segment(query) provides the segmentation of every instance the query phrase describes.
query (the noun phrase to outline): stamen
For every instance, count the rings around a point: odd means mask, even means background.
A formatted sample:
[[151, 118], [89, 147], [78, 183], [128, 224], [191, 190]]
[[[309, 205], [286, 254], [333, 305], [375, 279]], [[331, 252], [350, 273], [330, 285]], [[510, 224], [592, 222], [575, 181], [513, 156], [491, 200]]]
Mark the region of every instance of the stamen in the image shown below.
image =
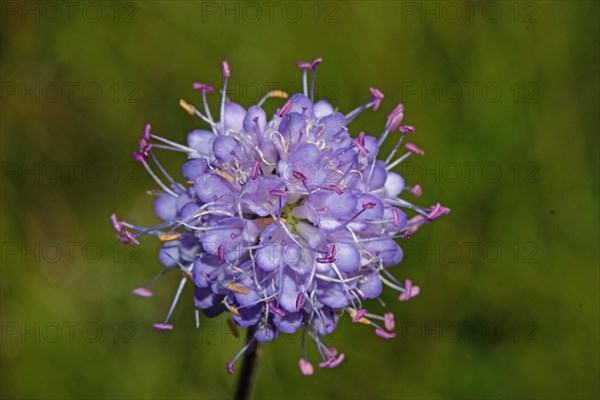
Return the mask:
[[140, 287], [133, 290], [132, 293], [138, 296], [148, 298], [153, 296], [153, 292], [148, 289], [144, 287]]
[[151, 128], [151, 124], [146, 124], [144, 131], [143, 138], [147, 143], [150, 139], [151, 133], [150, 135]]
[[299, 311], [300, 311], [304, 303], [304, 294], [303, 292], [299, 292], [297, 296], [295, 306], [296, 304], [296, 310]]
[[307, 70], [306, 68], [303, 72], [303, 76], [302, 80], [303, 84], [303, 92], [306, 97], [308, 97], [308, 92], [307, 75]]
[[118, 239], [124, 244], [128, 244], [132, 243], [136, 245], [139, 245], [140, 243], [136, 236], [129, 231], [125, 230], [123, 230], [121, 235], [118, 236]]
[[326, 257], [317, 257], [316, 260], [317, 263], [326, 264], [330, 263], [334, 263], [336, 261], [334, 258]]
[[211, 85], [200, 83], [193, 83], [193, 87], [196, 91], [197, 90], [207, 93], [212, 93], [214, 89]]
[[254, 180], [257, 178], [260, 168], [261, 165], [259, 161], [255, 161], [251, 174], [251, 179]]
[[242, 284], [232, 282], [227, 285], [227, 287], [228, 289], [235, 292], [243, 294], [247, 294], [250, 293], [250, 290]]
[[330, 358], [327, 360], [320, 363], [318, 365], [322, 368], [334, 368], [336, 367], [344, 361], [345, 357], [344, 353], [342, 353], [336, 358], [337, 357]]
[[352, 322], [355, 323], [359, 322], [364, 316], [367, 312], [367, 310], [365, 309], [361, 309], [357, 311], [353, 309], [350, 310], [350, 315], [352, 319]]
[[380, 105], [382, 100], [384, 97], [383, 93], [377, 89], [372, 87], [369, 88], [371, 94], [373, 98], [373, 111], [377, 111]]
[[233, 375], [234, 369], [234, 365], [241, 355], [243, 355], [251, 345], [254, 345], [254, 339], [246, 343], [243, 347], [234, 358], [232, 361], [226, 364], [228, 373]]
[[394, 314], [390, 312], [384, 314], [384, 322], [385, 328], [389, 331], [393, 331], [395, 327], [395, 323]]
[[412, 152], [408, 152], [406, 153], [397, 159], [386, 167], [386, 171], [388, 171], [394, 168], [394, 167], [402, 162], [412, 154]]
[[359, 134], [357, 139], [360, 144], [364, 147], [365, 143], [365, 136], [366, 138], [365, 132], [361, 131]]
[[392, 111], [388, 116], [387, 122], [385, 127], [386, 131], [393, 132], [399, 127], [404, 115], [404, 104], [398, 104]]
[[191, 116], [195, 115], [196, 113], [196, 109], [191, 105], [184, 100], [182, 99], [179, 100], [179, 105]]
[[[358, 280], [364, 277], [363, 275], [359, 275], [344, 279], [341, 279], [335, 278], [320, 274], [315, 274], [316, 277], [322, 280], [330, 282], [342, 283], [346, 283]], [[331, 261], [331, 263], [335, 263], [335, 260], [325, 259]], [[345, 289], [347, 290], [346, 286]], [[340, 276], [339, 273], [338, 276]]]
[[425, 217], [421, 215], [416, 215], [416, 216], [410, 219], [407, 223], [406, 230], [402, 238], [404, 239], [408, 238], [411, 234], [417, 231], [423, 223], [428, 222], [426, 218], [427, 217]]
[[324, 60], [320, 57], [316, 59], [311, 63], [312, 78], [311, 81], [310, 99], [314, 104], [314, 86], [316, 78], [316, 69], [317, 65], [321, 63]]
[[[210, 111], [207, 106], [207, 104], [205, 101], [205, 108], [208, 116], [203, 115], [196, 107], [188, 103], [184, 100], [180, 98], [179, 104], [188, 114], [197, 116], [210, 125], [215, 133], [215, 124], [210, 113]], [[204, 97], [207, 95], [203, 94], [203, 96]]]
[[394, 208], [392, 208], [393, 220], [393, 222], [394, 226], [399, 227], [400, 225], [400, 216], [398, 210]]
[[225, 121], [224, 117], [225, 111], [225, 106], [227, 87], [228, 80], [230, 73], [229, 65], [226, 61], [222, 61], [222, 73], [224, 77], [224, 81], [223, 85], [221, 105], [220, 113], [221, 129], [221, 133], [224, 134], [225, 132]]
[[[404, 288], [400, 285], [390, 281], [384, 277], [380, 274], [379, 276], [381, 281], [386, 285], [391, 288], [400, 292], [404, 292]], [[383, 270], [384, 272], [386, 271], [384, 270]]]
[[352, 142], [357, 148], [362, 156], [366, 157], [368, 152], [368, 151], [357, 139], [353, 139]]
[[179, 285], [168, 313], [163, 323], [155, 323], [154, 326], [157, 329], [161, 330], [160, 326], [168, 330], [172, 330], [174, 326], [167, 324], [177, 304], [186, 282], [189, 280], [186, 278], [182, 278]]
[[414, 205], [403, 199], [399, 198], [394, 198], [396, 199], [384, 199], [387, 203], [401, 207], [410, 209], [426, 217], [430, 210], [420, 207]]
[[118, 222], [118, 220], [115, 213], [113, 213], [110, 217], [110, 218], [112, 225], [117, 232], [119, 232], [123, 230], [123, 226], [119, 220]]
[[268, 302], [267, 304], [270, 310], [274, 313], [282, 317], [286, 316], [286, 312], [276, 306], [275, 305], [273, 302]]
[[[207, 97], [206, 98], [207, 93], [212, 93], [214, 89], [211, 85], [200, 83], [194, 83], [193, 88], [202, 92], [202, 97], [205, 111], [207, 118], [210, 122], [209, 123], [212, 129], [215, 134], [217, 133], [212, 115], [208, 106]], [[192, 115], [196, 112], [196, 109], [192, 107], [193, 112]], [[181, 100], [180, 103], [181, 106]]]
[[421, 149], [412, 143], [406, 143], [405, 147], [410, 151], [416, 154], [423, 155], [426, 153]]
[[430, 210], [430, 211], [426, 218], [428, 222], [430, 222], [442, 216], [447, 214], [451, 211], [449, 208], [443, 207], [440, 203], [436, 203]]
[[158, 236], [159, 240], [162, 242], [168, 242], [176, 240], [177, 240], [183, 235], [180, 233], [174, 233], [170, 234], [163, 234]]
[[218, 259], [218, 263], [221, 264], [225, 261], [225, 249], [224, 244], [220, 244], [218, 247], [217, 251]]
[[281, 90], [271, 90], [273, 91], [269, 91], [257, 104], [260, 108], [268, 98], [277, 98], [286, 99], [290, 96], [285, 92]]
[[181, 149], [183, 151], [191, 154], [198, 155], [197, 151], [194, 149], [169, 140], [159, 136], [153, 135], [151, 135], [151, 137], [162, 142], [172, 146], [175, 148]]
[[175, 181], [160, 163], [154, 154], [155, 153], [150, 153], [150, 155], [152, 159], [156, 165], [170, 183], [175, 190], [180, 189], [181, 191], [185, 191], [185, 187]]
[[332, 185], [334, 184], [330, 185], [327, 187], [334, 191], [339, 195], [343, 194], [344, 192], [341, 188], [336, 185]]
[[404, 134], [406, 133], [402, 133], [402, 134], [394, 147], [388, 156], [385, 161], [385, 164], [389, 164], [393, 157], [394, 156], [401, 145], [406, 135]]
[[283, 191], [285, 190], [276, 189], [272, 189], [271, 191], [270, 189], [270, 195], [273, 196], [283, 198], [287, 198], [288, 196], [287, 192]]
[[123, 227], [138, 231], [135, 236], [140, 236], [144, 234], [149, 234], [157, 236], [162, 233], [159, 229], [167, 228], [171, 227], [173, 223], [170, 221], [166, 221], [157, 225], [153, 227], [149, 227], [149, 228], [136, 225], [130, 224], [124, 221], [120, 221]]
[[369, 100], [369, 101], [353, 110], [347, 114], [345, 116], [346, 123], [349, 124], [358, 116], [361, 112], [370, 107], [374, 105], [374, 100]]
[[420, 293], [420, 289], [419, 286], [414, 286], [412, 285], [412, 281], [410, 279], [406, 279], [404, 292], [399, 296], [399, 301], [407, 301], [415, 297]]
[[332, 347], [325, 347], [323, 351], [324, 351], [324, 353], [328, 358], [332, 358], [337, 356], [338, 352], [336, 348]]
[[362, 210], [357, 213], [348, 220], [336, 228], [331, 231], [331, 232], [335, 232], [343, 228], [344, 228], [352, 222], [367, 210], [372, 208], [376, 206], [376, 204], [372, 202], [367, 202], [369, 203], [364, 203], [362, 206]]
[[181, 273], [183, 277], [190, 281], [193, 281], [193, 277], [191, 273], [184, 269], [181, 269]]
[[366, 202], [368, 203], [363, 203], [362, 206], [363, 210], [368, 210], [374, 208], [376, 205], [376, 203], [372, 202]]
[[173, 330], [173, 325], [169, 324], [159, 323], [154, 323], [153, 326], [154, 329], [163, 331], [167, 330], [169, 331]]
[[177, 194], [175, 193], [164, 184], [154, 173], [151, 169], [146, 160], [147, 157], [143, 158], [137, 157], [135, 156], [141, 154], [139, 153], [134, 153], [134, 159], [139, 162], [141, 162], [149, 174], [164, 191], [174, 197], [177, 197]]
[[307, 177], [299, 171], [294, 171], [296, 170], [292, 171], [292, 174], [295, 178], [299, 180], [303, 183], [307, 182]]
[[308, 376], [312, 375], [314, 371], [314, 369], [311, 363], [302, 357], [299, 361], [299, 366], [301, 371], [303, 375]]
[[376, 335], [382, 338], [387, 339], [392, 339], [396, 337], [396, 334], [394, 333], [387, 332], [381, 329], [376, 329], [375, 331]]
[[267, 97], [272, 98], [278, 98], [287, 99], [289, 96], [287, 92], [280, 90], [272, 90], [267, 93]]
[[[214, 121], [212, 114], [208, 105], [207, 96], [207, 92], [203, 90], [202, 94], [202, 98], [204, 107], [206, 114], [207, 117], [210, 122], [209, 123], [214, 134], [216, 135], [218, 134], [215, 122]], [[212, 92], [212, 88], [211, 86], [211, 90]]]
[[387, 276], [394, 282], [399, 285], [401, 285], [399, 281], [386, 269], [381, 269], [381, 273], [382, 272]]
[[217, 168], [214, 169], [216, 175], [226, 180], [230, 183], [234, 183], [235, 181], [235, 180], [232, 176], [227, 173]]
[[154, 293], [147, 288], [150, 286], [159, 279], [171, 269], [167, 267], [162, 271], [156, 275], [143, 287], [137, 288], [132, 291], [133, 294], [143, 297], [151, 297]]
[[148, 156], [147, 154], [144, 154], [140, 152], [133, 152], [133, 156], [134, 160], [138, 162], [142, 162], [146, 160]]
[[289, 99], [278, 111], [277, 113], [279, 117], [283, 117], [284, 116], [289, 112], [293, 105], [291, 101]]
[[337, 250], [335, 245], [331, 245], [328, 250], [328, 258], [334, 259], [334, 258], [336, 254]]
[[222, 61], [222, 73], [225, 78], [229, 78], [230, 76], [230, 69], [229, 65], [227, 61]]
[[228, 310], [234, 315], [238, 317], [242, 317], [241, 316], [238, 310], [234, 307], [230, 305], [224, 300], [223, 303]]
[[413, 186], [410, 190], [411, 194], [412, 194], [417, 197], [420, 197], [422, 194], [422, 190], [421, 186], [417, 184], [418, 185]]
[[384, 96], [378, 89], [371, 87], [369, 90], [371, 94], [371, 98], [369, 101], [345, 115], [345, 117], [347, 124], [351, 123], [361, 112], [370, 107], [373, 107], [373, 111], [377, 111], [379, 107]]

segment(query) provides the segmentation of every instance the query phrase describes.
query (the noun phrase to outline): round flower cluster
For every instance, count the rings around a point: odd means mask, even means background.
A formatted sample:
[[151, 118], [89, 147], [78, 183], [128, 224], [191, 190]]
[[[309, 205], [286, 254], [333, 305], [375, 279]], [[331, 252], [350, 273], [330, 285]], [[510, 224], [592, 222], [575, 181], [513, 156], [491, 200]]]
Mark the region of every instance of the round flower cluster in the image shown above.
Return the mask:
[[[183, 110], [202, 119], [208, 126], [208, 130], [195, 130], [188, 134], [185, 146], [156, 135], [147, 124], [134, 157], [156, 181], [160, 189], [149, 192], [156, 196], [155, 212], [164, 222], [152, 227], [142, 227], [120, 220], [113, 214], [111, 220], [121, 242], [139, 244], [140, 235], [154, 235], [164, 243], [159, 255], [160, 262], [167, 267], [147, 285], [134, 290], [135, 295], [152, 297], [149, 286], [167, 271], [180, 270], [183, 276], [166, 319], [153, 325], [157, 330], [171, 330], [170, 317], [186, 283], [193, 282], [195, 306], [210, 318], [227, 311], [238, 326], [250, 329], [252, 341], [267, 342], [284, 333], [302, 332], [302, 356], [299, 362], [301, 372], [307, 376], [314, 372], [306, 354], [305, 335], [314, 341], [321, 356], [320, 367], [333, 368], [344, 360], [344, 354], [324, 344], [322, 337], [335, 331], [339, 318], [346, 312], [353, 322], [368, 325], [381, 338], [394, 338], [394, 314], [377, 315], [366, 312], [363, 301], [380, 297], [383, 285], [399, 291], [399, 301], [406, 301], [420, 293], [408, 278], [399, 282], [388, 270], [402, 261], [403, 253], [395, 239], [405, 239], [422, 225], [448, 213], [449, 209], [437, 204], [429, 208], [415, 206], [400, 196], [421, 196], [421, 186], [406, 186], [403, 178], [391, 169], [413, 154], [424, 155], [423, 151], [412, 143], [404, 143], [405, 152], [396, 158], [406, 136], [415, 130], [412, 126], [402, 125], [404, 108], [401, 103], [388, 115], [385, 127], [379, 138], [361, 133], [351, 135], [347, 125], [366, 108], [377, 110], [384, 96], [379, 90], [371, 88], [369, 101], [344, 116], [325, 100], [314, 101], [314, 84], [319, 58], [310, 63], [301, 61], [298, 66], [303, 72], [303, 92], [290, 96], [278, 90], [269, 92], [259, 103], [247, 109], [225, 98], [230, 70], [227, 62], [221, 63], [224, 82], [218, 122], [213, 119], [205, 97], [214, 90], [210, 85], [197, 83], [192, 86], [202, 94], [203, 111], [181, 100]], [[183, 183], [176, 181], [160, 164], [155, 154], [156, 148], [184, 153], [188, 158], [182, 167]], [[287, 99], [269, 120], [261, 105], [270, 98]], [[396, 142], [386, 159], [378, 159], [380, 148], [389, 135]], [[236, 360], [249, 347], [248, 343], [227, 367], [231, 374]], [[404, 210], [412, 211], [416, 215], [408, 220]]]

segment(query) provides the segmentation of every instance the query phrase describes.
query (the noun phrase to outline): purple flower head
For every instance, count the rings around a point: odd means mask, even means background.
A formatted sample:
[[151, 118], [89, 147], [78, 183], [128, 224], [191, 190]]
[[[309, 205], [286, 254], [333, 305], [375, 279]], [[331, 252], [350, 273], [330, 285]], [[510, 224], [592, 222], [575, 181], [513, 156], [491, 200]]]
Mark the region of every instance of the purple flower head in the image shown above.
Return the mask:
[[[323, 368], [333, 368], [345, 361], [345, 355], [326, 345], [322, 339], [336, 330], [340, 318], [349, 315], [352, 322], [370, 327], [375, 335], [385, 339], [394, 339], [394, 316], [390, 312], [380, 315], [367, 312], [364, 303], [380, 296], [384, 287], [399, 291], [399, 301], [406, 301], [418, 295], [420, 290], [410, 279], [397, 280], [389, 270], [402, 261], [403, 252], [396, 239], [406, 239], [424, 224], [432, 222], [451, 211], [438, 203], [430, 208], [419, 207], [405, 199], [405, 195], [422, 196], [420, 185], [406, 186], [403, 177], [392, 171], [396, 166], [414, 154], [424, 155], [423, 151], [410, 142], [403, 146], [409, 151], [397, 157], [405, 135], [415, 131], [412, 126], [400, 125], [404, 117], [404, 106], [399, 105], [389, 114], [383, 133], [376, 137], [363, 132], [353, 133], [348, 124], [366, 108], [378, 109], [384, 96], [379, 90], [370, 87], [371, 99], [348, 114], [339, 113], [325, 100], [314, 101], [314, 85], [317, 67], [323, 60], [318, 58], [313, 61], [297, 63], [303, 74], [303, 92], [290, 96], [280, 91], [271, 91], [257, 104], [247, 108], [227, 100], [225, 93], [231, 69], [225, 60], [221, 65], [224, 81], [218, 118], [214, 119], [206, 99], [214, 88], [197, 82], [192, 87], [201, 92], [203, 107], [197, 108], [181, 100], [184, 110], [200, 119], [207, 127], [190, 131], [184, 144], [153, 134], [147, 124], [134, 155], [156, 182], [154, 210], [162, 222], [152, 227], [135, 225], [120, 220], [113, 214], [110, 219], [120, 242], [139, 245], [141, 235], [153, 236], [163, 243], [157, 258], [165, 268], [147, 284], [132, 291], [140, 297], [152, 297], [150, 286], [160, 277], [173, 270], [180, 270], [181, 279], [165, 319], [153, 325], [156, 330], [173, 330], [170, 318], [188, 282], [194, 285], [194, 306], [208, 318], [228, 312], [236, 325], [249, 329], [255, 342], [269, 342], [282, 334], [298, 332], [314, 342], [322, 359], [317, 364]], [[184, 153], [180, 180], [163, 168], [155, 154], [156, 149]], [[304, 376], [314, 373], [303, 339], [299, 367]], [[261, 105], [268, 99], [286, 99], [270, 120]], [[384, 141], [392, 131], [398, 131], [392, 151], [382, 156]], [[235, 361], [254, 343], [250, 341], [226, 367], [233, 374]]]

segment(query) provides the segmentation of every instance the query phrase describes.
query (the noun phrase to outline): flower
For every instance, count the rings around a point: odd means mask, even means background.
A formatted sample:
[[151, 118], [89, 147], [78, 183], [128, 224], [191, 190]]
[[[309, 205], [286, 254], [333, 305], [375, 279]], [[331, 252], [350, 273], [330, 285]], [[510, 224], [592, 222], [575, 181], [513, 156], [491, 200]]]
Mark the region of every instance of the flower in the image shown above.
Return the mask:
[[[438, 203], [430, 208], [417, 207], [402, 197], [406, 192], [419, 197], [423, 191], [419, 185], [405, 186], [404, 178], [391, 170], [413, 154], [424, 155], [423, 151], [412, 143], [405, 143], [407, 153], [395, 158], [406, 136], [416, 130], [411, 126], [401, 124], [405, 108], [401, 103], [389, 114], [383, 133], [377, 138], [361, 132], [354, 137], [347, 126], [366, 108], [378, 109], [384, 96], [378, 89], [370, 88], [371, 97], [366, 103], [344, 115], [325, 100], [314, 101], [314, 85], [319, 58], [311, 62], [299, 62], [298, 66], [303, 72], [303, 92], [290, 96], [278, 90], [269, 92], [258, 104], [247, 108], [226, 99], [227, 83], [231, 73], [228, 62], [221, 63], [224, 81], [218, 122], [213, 119], [205, 97], [214, 90], [210, 85], [195, 82], [192, 87], [202, 93], [203, 112], [181, 99], [180, 104], [189, 114], [198, 116], [209, 128], [190, 131], [184, 145], [152, 133], [151, 125], [146, 125], [133, 159], [141, 163], [158, 185], [154, 208], [162, 222], [152, 227], [134, 225], [111, 216], [111, 222], [121, 242], [139, 245], [142, 234], [154, 236], [164, 243], [157, 257], [166, 268], [146, 285], [132, 290], [139, 297], [152, 297], [150, 285], [168, 271], [179, 270], [183, 275], [166, 318], [153, 326], [158, 330], [173, 330], [169, 320], [187, 282], [193, 282], [195, 306], [210, 318], [227, 311], [238, 326], [250, 329], [254, 341], [269, 342], [282, 333], [302, 332], [302, 355], [298, 364], [304, 376], [314, 373], [305, 348], [306, 335], [315, 342], [322, 359], [318, 364], [321, 368], [335, 368], [345, 359], [345, 355], [326, 345], [321, 338], [334, 332], [345, 311], [353, 322], [371, 327], [375, 335], [385, 339], [394, 338], [394, 316], [390, 312], [380, 315], [369, 313], [364, 306], [365, 300], [379, 298], [384, 285], [398, 291], [400, 301], [406, 301], [420, 293], [409, 278], [400, 283], [388, 270], [402, 261], [403, 251], [395, 239], [405, 239], [422, 225], [447, 214], [450, 210]], [[188, 158], [181, 168], [182, 180], [174, 179], [159, 162], [154, 151], [161, 149], [184, 153]], [[287, 99], [269, 120], [261, 105], [270, 98]], [[390, 134], [396, 143], [385, 160], [378, 159], [381, 146]], [[235, 362], [252, 343], [247, 343], [226, 367], [233, 374]], [[409, 220], [405, 212], [417, 214]]]

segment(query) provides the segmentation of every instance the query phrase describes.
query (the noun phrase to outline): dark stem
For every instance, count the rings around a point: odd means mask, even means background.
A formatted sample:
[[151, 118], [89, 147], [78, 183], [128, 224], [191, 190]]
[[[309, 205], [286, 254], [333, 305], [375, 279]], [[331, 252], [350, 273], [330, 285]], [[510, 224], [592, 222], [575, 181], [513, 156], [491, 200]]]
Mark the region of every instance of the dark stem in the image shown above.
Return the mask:
[[236, 400], [248, 400], [252, 398], [253, 386], [257, 371], [258, 355], [258, 343], [254, 338], [251, 331], [247, 329], [247, 341], [248, 347], [244, 355], [244, 356], [234, 398]]

